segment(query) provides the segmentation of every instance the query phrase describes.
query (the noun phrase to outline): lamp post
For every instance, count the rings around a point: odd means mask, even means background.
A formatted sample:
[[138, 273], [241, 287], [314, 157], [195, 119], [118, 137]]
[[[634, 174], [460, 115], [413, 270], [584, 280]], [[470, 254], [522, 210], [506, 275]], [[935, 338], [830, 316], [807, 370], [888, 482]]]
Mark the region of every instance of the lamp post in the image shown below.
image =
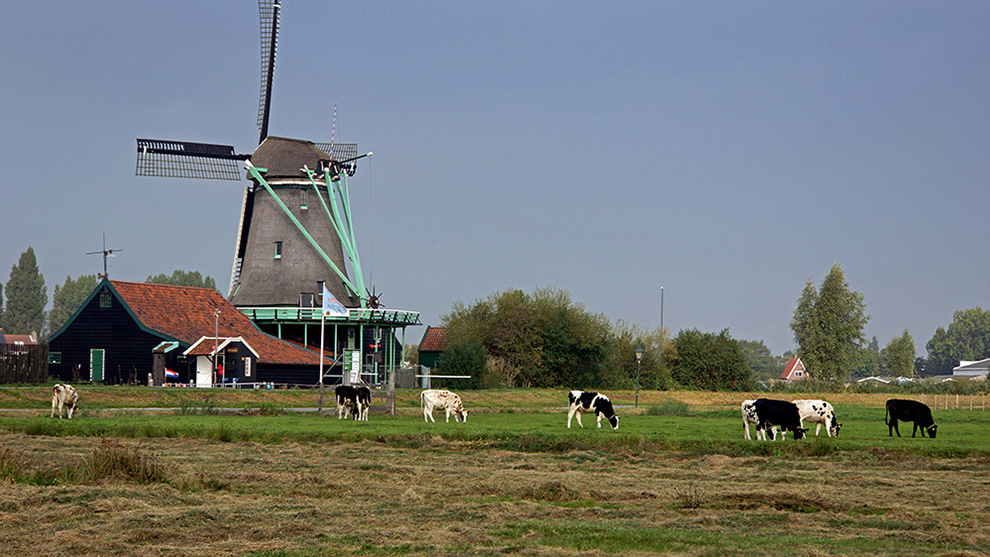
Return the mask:
[[221, 309], [216, 307], [214, 314], [215, 318], [215, 346], [213, 356], [213, 374], [212, 374], [214, 383], [216, 383], [218, 378], [217, 373], [218, 365], [218, 319]]
[[643, 349], [639, 348], [635, 349], [635, 354], [637, 362], [637, 379], [636, 386], [635, 405], [638, 409], [638, 397], [640, 382], [641, 362], [643, 353]]

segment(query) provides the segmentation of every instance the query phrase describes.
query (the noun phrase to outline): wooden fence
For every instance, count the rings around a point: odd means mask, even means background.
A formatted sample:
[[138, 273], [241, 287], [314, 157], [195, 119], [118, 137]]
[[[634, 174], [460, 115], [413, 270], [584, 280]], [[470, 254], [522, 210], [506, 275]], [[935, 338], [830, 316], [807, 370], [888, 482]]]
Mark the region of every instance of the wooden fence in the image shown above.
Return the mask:
[[48, 375], [48, 344], [38, 345], [26, 345], [0, 344], [0, 384], [17, 383], [43, 383], [47, 381]]
[[922, 399], [921, 402], [930, 405], [933, 411], [941, 409], [964, 409], [985, 411], [987, 394], [973, 395], [969, 395], [949, 394], [942, 394], [932, 395], [930, 402], [926, 400], [926, 394], [921, 394]]

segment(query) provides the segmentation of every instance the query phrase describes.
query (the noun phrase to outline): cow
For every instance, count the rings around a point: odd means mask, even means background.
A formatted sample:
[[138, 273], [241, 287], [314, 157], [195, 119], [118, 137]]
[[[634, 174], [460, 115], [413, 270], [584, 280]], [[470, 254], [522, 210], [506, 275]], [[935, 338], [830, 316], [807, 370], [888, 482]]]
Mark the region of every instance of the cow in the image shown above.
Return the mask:
[[802, 428], [804, 419], [816, 423], [816, 428], [815, 437], [818, 437], [822, 425], [824, 425], [828, 437], [837, 437], [841, 426], [837, 421], [834, 409], [830, 403], [822, 400], [813, 400], [799, 399], [792, 402], [798, 407]]
[[52, 408], [51, 417], [54, 418], [57, 409], [59, 419], [62, 419], [62, 412], [64, 406], [67, 410], [67, 418], [71, 419], [75, 409], [78, 398], [78, 394], [75, 388], [67, 384], [55, 384], [52, 389]]
[[762, 398], [755, 400], [754, 405], [757, 416], [757, 437], [760, 438], [760, 430], [771, 429], [771, 439], [777, 439], [773, 427], [778, 426], [783, 431], [793, 431], [795, 440], [801, 440], [807, 430], [801, 426], [800, 414], [796, 405], [792, 402]]
[[[744, 430], [744, 439], [751, 440], [749, 428], [750, 424], [757, 426], [759, 421], [756, 411], [755, 404], [756, 400], [746, 400], [741, 404], [741, 408]], [[760, 429], [756, 429], [757, 440], [766, 440], [766, 430]], [[771, 435], [775, 437], [775, 428], [771, 426]]]
[[606, 395], [595, 392], [577, 390], [573, 390], [568, 393], [569, 409], [567, 428], [571, 427], [572, 418], [577, 414], [577, 419], [579, 426], [583, 428], [581, 417], [581, 413], [589, 413], [594, 412], [597, 420], [597, 427], [601, 429], [601, 421], [603, 417], [607, 420], [612, 429], [618, 429], [619, 417], [615, 414], [614, 409], [610, 400]]
[[347, 419], [351, 413], [355, 416], [355, 420], [363, 421], [367, 421], [370, 408], [370, 401], [371, 397], [370, 388], [362, 385], [360, 386], [338, 385], [335, 390], [337, 405], [337, 409], [336, 413], [339, 419]]
[[428, 389], [421, 392], [421, 404], [424, 416], [424, 421], [428, 422], [432, 421], [435, 423], [433, 416], [433, 411], [436, 407], [445, 409], [446, 415], [446, 420], [449, 424], [449, 419], [452, 413], [455, 418], [455, 422], [462, 421], [466, 422], [468, 413], [464, 408], [461, 399], [457, 394], [447, 390]]
[[920, 428], [923, 438], [926, 434], [926, 429], [931, 439], [936, 438], [937, 427], [934, 423], [930, 407], [920, 402], [912, 400], [891, 399], [886, 402], [885, 422], [888, 426], [889, 436], [893, 436], [894, 430], [901, 437], [898, 426], [898, 420], [914, 423], [912, 438]]

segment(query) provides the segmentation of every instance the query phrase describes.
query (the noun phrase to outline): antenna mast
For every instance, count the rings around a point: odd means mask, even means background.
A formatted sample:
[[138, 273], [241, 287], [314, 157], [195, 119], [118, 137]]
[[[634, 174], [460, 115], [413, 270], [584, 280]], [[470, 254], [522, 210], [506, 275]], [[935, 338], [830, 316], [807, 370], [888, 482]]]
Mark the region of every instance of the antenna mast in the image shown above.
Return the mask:
[[106, 247], [105, 232], [103, 234], [103, 251], [89, 252], [85, 255], [92, 255], [103, 254], [103, 262], [104, 270], [103, 274], [98, 277], [102, 280], [104, 278], [108, 278], [107, 265], [107, 258], [112, 257], [115, 251], [119, 252], [124, 250], [119, 250], [109, 249], [109, 251]]

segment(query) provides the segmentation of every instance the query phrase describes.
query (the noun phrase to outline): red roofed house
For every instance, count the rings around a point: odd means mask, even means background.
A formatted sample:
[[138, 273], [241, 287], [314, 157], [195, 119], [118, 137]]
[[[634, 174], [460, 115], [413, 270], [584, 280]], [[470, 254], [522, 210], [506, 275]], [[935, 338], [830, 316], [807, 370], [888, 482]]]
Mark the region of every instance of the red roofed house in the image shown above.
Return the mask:
[[445, 327], [429, 327], [428, 325], [418, 349], [418, 360], [419, 364], [430, 368], [435, 368], [440, 357], [448, 345], [447, 330]]
[[803, 362], [797, 357], [792, 357], [787, 363], [779, 379], [789, 381], [806, 379], [807, 373]]
[[[212, 358], [215, 352], [223, 356], [217, 367], [223, 367], [225, 381], [306, 384], [317, 384], [319, 380], [319, 353], [262, 332], [251, 320], [212, 289], [116, 281], [104, 278], [63, 327], [49, 339], [49, 374], [67, 382], [83, 380], [110, 384], [144, 382], [154, 370], [155, 384], [162, 384], [165, 368], [179, 372], [174, 382], [208, 386], [212, 385]], [[323, 366], [332, 364], [332, 357], [328, 353]]]

